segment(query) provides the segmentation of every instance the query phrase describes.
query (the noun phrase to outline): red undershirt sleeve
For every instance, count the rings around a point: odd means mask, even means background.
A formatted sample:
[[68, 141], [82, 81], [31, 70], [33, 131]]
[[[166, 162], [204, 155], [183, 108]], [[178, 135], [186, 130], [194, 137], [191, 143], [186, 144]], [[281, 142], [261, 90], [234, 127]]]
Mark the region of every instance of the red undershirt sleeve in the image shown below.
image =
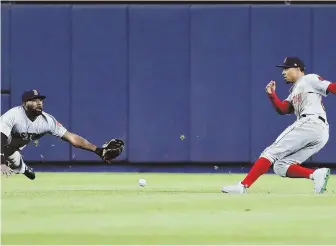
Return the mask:
[[327, 91], [331, 93], [336, 94], [336, 82], [335, 82], [333, 83], [332, 83], [328, 86]]
[[271, 93], [273, 94], [268, 95], [274, 107], [279, 114], [291, 114], [293, 111], [293, 107], [290, 102], [286, 101], [287, 100], [282, 101], [278, 98], [275, 92]]

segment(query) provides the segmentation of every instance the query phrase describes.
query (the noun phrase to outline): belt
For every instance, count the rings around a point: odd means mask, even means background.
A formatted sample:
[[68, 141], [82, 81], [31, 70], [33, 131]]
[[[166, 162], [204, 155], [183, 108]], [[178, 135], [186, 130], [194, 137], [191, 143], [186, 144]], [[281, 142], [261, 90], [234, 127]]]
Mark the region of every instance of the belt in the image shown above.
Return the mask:
[[[318, 119], [319, 119], [325, 123], [326, 121], [323, 117], [319, 116], [318, 115]], [[305, 114], [301, 115], [301, 117], [308, 117], [306, 116], [308, 115]]]

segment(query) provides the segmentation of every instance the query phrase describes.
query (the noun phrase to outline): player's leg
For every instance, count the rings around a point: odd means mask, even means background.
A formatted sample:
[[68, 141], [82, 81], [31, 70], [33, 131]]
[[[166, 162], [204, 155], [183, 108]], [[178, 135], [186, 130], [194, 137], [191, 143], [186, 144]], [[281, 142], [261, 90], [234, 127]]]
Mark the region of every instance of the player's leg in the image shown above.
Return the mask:
[[222, 192], [227, 193], [245, 193], [247, 188], [248, 188], [262, 175], [268, 171], [272, 164], [281, 159], [298, 151], [306, 146], [315, 142], [320, 139], [322, 134], [324, 139], [328, 139], [328, 129], [323, 127], [317, 127], [316, 124], [309, 119], [303, 118], [297, 121], [282, 132], [272, 145], [265, 149], [253, 166], [243, 181], [237, 184], [223, 187]]
[[[267, 172], [272, 165], [271, 161], [266, 157], [260, 156], [258, 160], [256, 161], [247, 175], [242, 182], [237, 183], [239, 184], [225, 186], [222, 188], [222, 192], [227, 193], [246, 193], [248, 188], [261, 176]], [[286, 128], [278, 137], [273, 144], [266, 148], [264, 152], [280, 140], [294, 128], [295, 124], [295, 123]]]
[[313, 155], [317, 153], [321, 149], [326, 145], [327, 139], [322, 138], [321, 141], [317, 141], [316, 144], [313, 144], [294, 153], [278, 161], [273, 164], [273, 169], [276, 174], [282, 177], [295, 178], [304, 178], [308, 179], [313, 180], [315, 193], [323, 193], [326, 189], [327, 184], [330, 174], [330, 168], [319, 168], [315, 170], [314, 169], [306, 168], [299, 165], [304, 162]]
[[8, 156], [7, 162], [9, 167], [14, 170], [15, 173], [19, 174], [23, 174], [28, 178], [32, 180], [35, 179], [35, 174], [32, 168], [31, 168], [25, 164], [21, 154], [19, 151], [15, 151], [15, 152]]
[[300, 166], [300, 163], [296, 162], [287, 162], [286, 160], [282, 160], [277, 162], [273, 165], [274, 172], [280, 176], [284, 177], [293, 178], [303, 178], [312, 180], [314, 185], [314, 192], [317, 193], [323, 193], [326, 189], [328, 181], [330, 174], [330, 169], [328, 168], [321, 168], [315, 169], [317, 170], [307, 168]]
[[[222, 188], [222, 192], [225, 193], [246, 193], [248, 188], [261, 176], [267, 172], [272, 165], [272, 162], [271, 162], [269, 157], [260, 156], [258, 160], [256, 161], [247, 175], [242, 182], [237, 183], [239, 184], [225, 186]], [[290, 131], [291, 132], [295, 125], [295, 123], [286, 128], [270, 146], [265, 149], [263, 153], [265, 152], [278, 142], [278, 141], [283, 139], [283, 136], [287, 135]]]
[[247, 193], [247, 188], [249, 188], [257, 179], [268, 171], [272, 164], [269, 160], [263, 157], [260, 157], [254, 164], [249, 172], [242, 182], [240, 182], [237, 184], [224, 186], [222, 189], [223, 194], [224, 193], [239, 193], [237, 194]]
[[[222, 189], [222, 192], [227, 193], [246, 193], [248, 188], [261, 176], [267, 172], [272, 165], [272, 160], [273, 159], [268, 156], [263, 156], [263, 154], [259, 157], [259, 158], [254, 164], [249, 172], [242, 182], [239, 183], [235, 185], [224, 186]], [[285, 141], [284, 137], [291, 133], [296, 126], [297, 126], [297, 122], [296, 122], [286, 128], [270, 146], [265, 149], [263, 153], [266, 153], [266, 152], [274, 146], [279, 144], [279, 141]]]

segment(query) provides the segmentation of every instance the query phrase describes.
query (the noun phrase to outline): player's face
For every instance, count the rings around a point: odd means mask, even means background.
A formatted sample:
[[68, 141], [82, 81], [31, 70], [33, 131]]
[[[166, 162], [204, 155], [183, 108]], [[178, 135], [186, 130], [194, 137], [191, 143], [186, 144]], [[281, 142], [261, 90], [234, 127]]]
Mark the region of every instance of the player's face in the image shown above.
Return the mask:
[[38, 98], [31, 100], [26, 102], [26, 107], [28, 111], [36, 115], [38, 115], [42, 114], [43, 108], [43, 100]]
[[292, 83], [296, 82], [299, 77], [300, 73], [300, 70], [297, 68], [284, 68], [282, 74], [284, 78], [284, 80], [288, 83]]

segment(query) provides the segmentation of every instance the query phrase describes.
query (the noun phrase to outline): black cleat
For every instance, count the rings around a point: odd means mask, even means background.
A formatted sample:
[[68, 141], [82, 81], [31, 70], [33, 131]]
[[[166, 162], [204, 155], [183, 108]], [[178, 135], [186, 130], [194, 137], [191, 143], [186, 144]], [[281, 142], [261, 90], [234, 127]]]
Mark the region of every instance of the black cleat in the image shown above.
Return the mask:
[[28, 178], [31, 180], [34, 180], [35, 178], [35, 174], [33, 170], [33, 169], [26, 165], [25, 168], [25, 172], [23, 174]]

